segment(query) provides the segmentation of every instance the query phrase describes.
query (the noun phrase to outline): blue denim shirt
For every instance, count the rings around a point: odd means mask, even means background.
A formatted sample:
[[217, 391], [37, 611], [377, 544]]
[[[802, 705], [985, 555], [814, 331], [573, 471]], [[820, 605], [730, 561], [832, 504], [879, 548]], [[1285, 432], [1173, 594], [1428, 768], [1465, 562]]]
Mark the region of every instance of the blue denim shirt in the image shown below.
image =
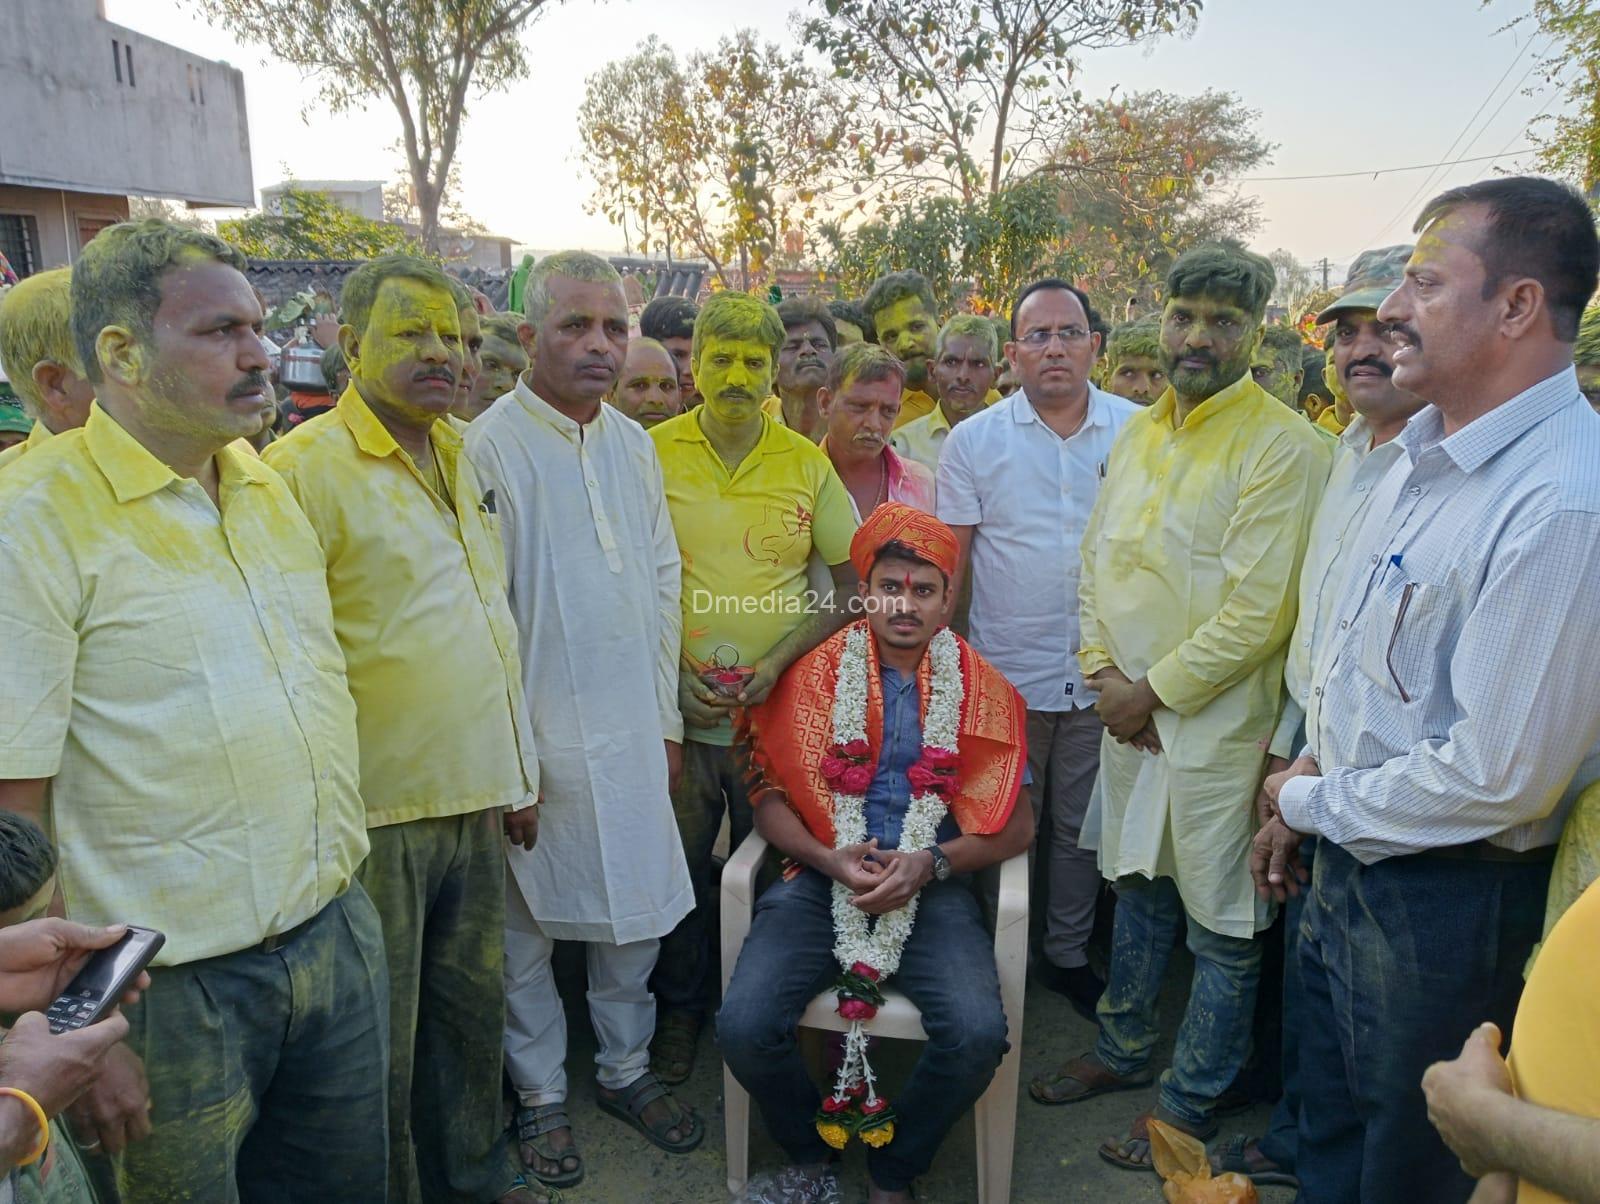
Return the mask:
[[[879, 849], [898, 848], [903, 823], [910, 801], [909, 769], [920, 759], [922, 744], [919, 692], [915, 675], [904, 675], [890, 666], [880, 665], [884, 709], [882, 750], [873, 780], [865, 796], [864, 808], [868, 838], [877, 837]], [[937, 844], [959, 837], [961, 828], [948, 813], [937, 831]]]

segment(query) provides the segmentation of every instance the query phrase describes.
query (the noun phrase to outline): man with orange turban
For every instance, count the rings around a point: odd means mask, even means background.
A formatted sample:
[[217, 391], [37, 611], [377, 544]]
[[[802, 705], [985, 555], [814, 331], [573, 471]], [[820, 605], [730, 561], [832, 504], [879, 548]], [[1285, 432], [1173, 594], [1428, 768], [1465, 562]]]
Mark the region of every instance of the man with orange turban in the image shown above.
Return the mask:
[[[950, 1127], [983, 1094], [1008, 1046], [994, 956], [969, 875], [1025, 851], [1032, 837], [1032, 811], [1026, 799], [1025, 706], [1012, 685], [947, 627], [958, 544], [948, 526], [907, 504], [887, 503], [873, 511], [851, 541], [851, 561], [861, 578], [856, 621], [792, 663], [763, 704], [747, 709], [739, 731], [751, 755], [756, 828], [788, 861], [788, 872], [763, 895], [717, 1017], [718, 1043], [732, 1072], [754, 1099], [791, 1165], [752, 1181], [742, 1200], [840, 1198], [832, 1151], [855, 1134], [867, 1144], [872, 1204], [909, 1200], [912, 1181], [927, 1170]], [[865, 1020], [875, 1009], [876, 984], [890, 978], [919, 1008], [929, 1039], [893, 1110], [848, 1057], [832, 1095], [820, 1101], [796, 1045], [793, 1021], [813, 996], [835, 982], [842, 1016]]]

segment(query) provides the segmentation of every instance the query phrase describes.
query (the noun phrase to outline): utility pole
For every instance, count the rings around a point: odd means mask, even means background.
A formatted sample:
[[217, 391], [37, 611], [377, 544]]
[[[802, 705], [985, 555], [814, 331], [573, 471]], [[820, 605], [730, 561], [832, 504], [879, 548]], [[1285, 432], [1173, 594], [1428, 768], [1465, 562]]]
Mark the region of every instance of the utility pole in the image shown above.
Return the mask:
[[1331, 266], [1328, 258], [1324, 257], [1313, 267], [1320, 268], [1322, 279], [1322, 288], [1325, 293], [1329, 288], [1330, 270]]

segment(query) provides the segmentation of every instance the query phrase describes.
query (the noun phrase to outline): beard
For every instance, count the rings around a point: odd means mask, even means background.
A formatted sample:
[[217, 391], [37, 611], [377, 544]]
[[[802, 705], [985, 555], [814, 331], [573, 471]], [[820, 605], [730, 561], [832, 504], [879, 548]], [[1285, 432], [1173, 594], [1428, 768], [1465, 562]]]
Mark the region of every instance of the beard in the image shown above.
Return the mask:
[[1213, 360], [1203, 368], [1189, 368], [1182, 365], [1178, 357], [1169, 356], [1164, 353], [1161, 360], [1168, 379], [1179, 396], [1208, 398], [1237, 381], [1245, 372], [1248, 366], [1248, 358], [1236, 358], [1233, 362]]

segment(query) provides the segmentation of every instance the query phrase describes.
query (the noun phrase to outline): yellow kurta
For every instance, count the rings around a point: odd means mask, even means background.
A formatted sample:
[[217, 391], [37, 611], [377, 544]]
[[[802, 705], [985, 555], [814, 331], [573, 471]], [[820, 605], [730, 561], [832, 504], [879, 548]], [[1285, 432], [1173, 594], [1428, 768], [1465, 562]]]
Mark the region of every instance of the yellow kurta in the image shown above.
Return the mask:
[[361, 788], [368, 828], [426, 818], [443, 818], [495, 807], [531, 805], [538, 791], [538, 766], [525, 710], [516, 628], [506, 598], [503, 552], [494, 514], [484, 507], [484, 491], [462, 449], [462, 437], [449, 418], [434, 423], [429, 439], [449, 497], [439, 497], [353, 387], [331, 409], [269, 446], [263, 459], [283, 476], [323, 543], [336, 632], [347, 660], [350, 690], [357, 703]]
[[192, 479], [178, 477], [96, 405], [84, 428], [54, 437], [0, 477], [0, 641], [9, 653], [0, 681], [0, 779], [52, 778], [45, 819], [60, 857], [59, 882], [69, 918], [99, 924], [135, 919], [167, 934], [156, 964], [175, 965], [237, 951], [310, 919], [346, 888], [369, 849], [357, 783], [356, 716], [334, 627], [318, 538], [278, 474], [234, 445], [218, 451], [219, 505]]
[[1269, 909], [1258, 903], [1247, 867], [1254, 806], [1268, 740], [1279, 716], [1285, 648], [1296, 618], [1298, 573], [1330, 459], [1329, 447], [1302, 419], [1245, 376], [1198, 406], [1176, 430], [1174, 390], [1129, 419], [1113, 448], [1083, 543], [1080, 668], [1086, 677], [1113, 664], [1134, 680], [1146, 675], [1165, 705], [1153, 715], [1164, 752], [1152, 756], [1104, 736], [1096, 795], [1100, 824], [1085, 823], [1084, 847], [1098, 847], [1101, 870], [1109, 879], [1131, 874], [1174, 877], [1189, 915], [1213, 932], [1246, 938], [1266, 923]]
[[0, 452], [0, 470], [6, 468], [31, 450], [35, 449], [51, 437], [52, 433], [42, 422], [36, 420], [25, 440]]

